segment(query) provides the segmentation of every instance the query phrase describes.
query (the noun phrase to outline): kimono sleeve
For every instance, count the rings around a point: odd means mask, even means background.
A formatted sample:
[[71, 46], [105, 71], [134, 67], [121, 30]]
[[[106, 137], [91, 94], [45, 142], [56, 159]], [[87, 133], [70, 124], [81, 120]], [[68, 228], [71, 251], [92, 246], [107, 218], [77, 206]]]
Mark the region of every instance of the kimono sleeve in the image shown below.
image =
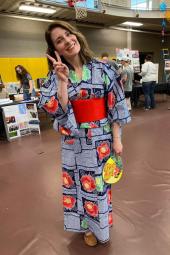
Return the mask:
[[125, 124], [129, 122], [130, 122], [131, 119], [130, 114], [128, 110], [125, 97], [123, 88], [120, 81], [120, 76], [118, 77], [112, 69], [106, 66], [104, 66], [104, 75], [106, 90], [106, 96], [108, 116], [108, 119], [110, 123], [117, 122], [120, 124]]
[[57, 94], [57, 89], [58, 81], [55, 73], [51, 72], [50, 73], [45, 81], [42, 85], [40, 90], [41, 92], [39, 104], [38, 103], [39, 108], [42, 108], [55, 118], [55, 120], [53, 126], [56, 131], [61, 131], [61, 133], [65, 135], [74, 136], [78, 134], [77, 124], [75, 118], [71, 104], [69, 102], [65, 111], [63, 109], [59, 101]]

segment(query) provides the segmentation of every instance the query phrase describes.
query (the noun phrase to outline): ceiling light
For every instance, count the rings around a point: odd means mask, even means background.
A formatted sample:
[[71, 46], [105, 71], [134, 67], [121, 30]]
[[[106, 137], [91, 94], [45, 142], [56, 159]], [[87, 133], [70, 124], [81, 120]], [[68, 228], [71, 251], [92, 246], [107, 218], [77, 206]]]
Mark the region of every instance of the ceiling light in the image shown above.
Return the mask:
[[19, 10], [25, 11], [36, 12], [45, 13], [52, 14], [56, 12], [56, 10], [51, 8], [45, 7], [40, 7], [32, 5], [21, 4], [19, 7]]
[[139, 27], [143, 25], [142, 23], [136, 22], [132, 22], [126, 21], [128, 22], [124, 22], [120, 24], [124, 26], [135, 27]]

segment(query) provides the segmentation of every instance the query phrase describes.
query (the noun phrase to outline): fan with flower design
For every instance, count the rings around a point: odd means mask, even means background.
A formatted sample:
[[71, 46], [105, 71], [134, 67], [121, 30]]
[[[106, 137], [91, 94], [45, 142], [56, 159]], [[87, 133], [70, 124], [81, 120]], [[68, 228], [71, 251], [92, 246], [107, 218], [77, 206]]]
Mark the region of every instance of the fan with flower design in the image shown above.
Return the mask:
[[105, 164], [105, 165], [103, 169], [103, 180], [107, 183], [112, 184], [118, 182], [122, 176], [123, 171], [123, 167], [122, 160], [120, 156], [116, 156], [114, 155], [109, 158]]

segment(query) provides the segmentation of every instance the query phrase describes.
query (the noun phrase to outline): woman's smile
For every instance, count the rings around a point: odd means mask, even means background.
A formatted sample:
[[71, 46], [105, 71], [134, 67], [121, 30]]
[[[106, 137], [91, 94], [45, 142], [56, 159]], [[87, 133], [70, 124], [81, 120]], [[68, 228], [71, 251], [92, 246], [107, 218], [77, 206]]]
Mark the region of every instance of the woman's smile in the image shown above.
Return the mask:
[[80, 49], [80, 45], [77, 39], [76, 35], [72, 34], [68, 31], [59, 27], [52, 31], [52, 33], [51, 37], [53, 42], [55, 46], [55, 48], [59, 54], [59, 55], [63, 55], [65, 57], [71, 57], [76, 55], [79, 54]]

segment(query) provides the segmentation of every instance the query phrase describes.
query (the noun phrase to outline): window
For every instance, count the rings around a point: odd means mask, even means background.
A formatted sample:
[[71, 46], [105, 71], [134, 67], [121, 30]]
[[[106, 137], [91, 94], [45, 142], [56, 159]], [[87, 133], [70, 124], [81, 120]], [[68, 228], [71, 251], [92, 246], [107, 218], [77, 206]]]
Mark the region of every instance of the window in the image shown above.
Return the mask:
[[138, 10], [152, 10], [152, 0], [131, 0], [131, 9]]

